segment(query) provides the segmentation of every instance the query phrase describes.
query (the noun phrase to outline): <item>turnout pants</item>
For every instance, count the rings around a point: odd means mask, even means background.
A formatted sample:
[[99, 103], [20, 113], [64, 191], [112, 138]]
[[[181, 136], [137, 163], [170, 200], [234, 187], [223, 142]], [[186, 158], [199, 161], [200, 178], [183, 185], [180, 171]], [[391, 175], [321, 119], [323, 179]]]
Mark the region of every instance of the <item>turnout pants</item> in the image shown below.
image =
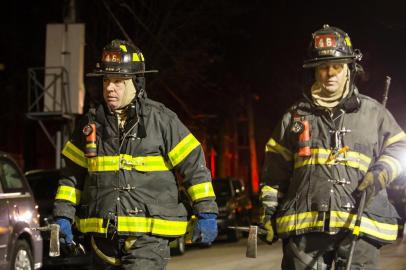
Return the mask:
[[[324, 233], [311, 233], [292, 237], [283, 240], [283, 249], [282, 270], [331, 270], [334, 263], [335, 270], [345, 270], [347, 259], [349, 255], [352, 238], [348, 232], [341, 232], [335, 235], [331, 235]], [[361, 238], [357, 240], [354, 252], [351, 266], [351, 270], [376, 270], [379, 266], [378, 261], [380, 253], [379, 247]]]
[[92, 248], [94, 260], [94, 269], [100, 270], [103, 269], [114, 270], [118, 269], [133, 270], [164, 270], [170, 258], [170, 249], [168, 244], [168, 240], [160, 237], [145, 235], [138, 237], [117, 237], [116, 234], [113, 238], [109, 237], [108, 238], [94, 237], [93, 239]]

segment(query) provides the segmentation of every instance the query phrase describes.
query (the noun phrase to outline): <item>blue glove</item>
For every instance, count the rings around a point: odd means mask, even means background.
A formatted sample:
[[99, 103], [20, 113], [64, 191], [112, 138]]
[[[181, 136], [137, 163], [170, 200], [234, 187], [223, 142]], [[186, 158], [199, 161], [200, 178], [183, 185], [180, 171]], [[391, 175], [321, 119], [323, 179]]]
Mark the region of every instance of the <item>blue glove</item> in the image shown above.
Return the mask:
[[201, 213], [198, 215], [198, 219], [195, 228], [194, 228], [192, 241], [195, 242], [199, 240], [200, 243], [209, 244], [215, 240], [217, 236], [218, 231], [217, 228], [216, 214], [208, 213]]
[[55, 223], [59, 225], [60, 227], [60, 231], [65, 240], [67, 244], [72, 244], [73, 242], [73, 236], [71, 227], [71, 223], [69, 219], [60, 217], [61, 218], [57, 218]]

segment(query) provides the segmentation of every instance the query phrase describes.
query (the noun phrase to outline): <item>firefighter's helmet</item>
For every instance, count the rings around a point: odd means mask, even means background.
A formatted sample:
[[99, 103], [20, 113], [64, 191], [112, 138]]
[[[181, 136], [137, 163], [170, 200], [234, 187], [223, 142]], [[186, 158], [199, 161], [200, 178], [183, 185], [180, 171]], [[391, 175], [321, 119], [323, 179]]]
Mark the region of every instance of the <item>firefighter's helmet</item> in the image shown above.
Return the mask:
[[115, 39], [103, 48], [101, 62], [97, 64], [95, 69], [92, 73], [88, 73], [87, 76], [109, 76], [130, 77], [141, 76], [146, 73], [158, 72], [156, 70], [152, 70], [146, 71], [144, 57], [142, 53], [139, 48], [127, 41]]
[[356, 61], [360, 61], [362, 57], [361, 53], [358, 49], [354, 50], [352, 46], [351, 41], [347, 33], [342, 30], [338, 28], [329, 26], [326, 23], [323, 27], [312, 34], [312, 40], [309, 46], [308, 57], [304, 62], [303, 67], [305, 68], [314, 67], [324, 62], [354, 63]]

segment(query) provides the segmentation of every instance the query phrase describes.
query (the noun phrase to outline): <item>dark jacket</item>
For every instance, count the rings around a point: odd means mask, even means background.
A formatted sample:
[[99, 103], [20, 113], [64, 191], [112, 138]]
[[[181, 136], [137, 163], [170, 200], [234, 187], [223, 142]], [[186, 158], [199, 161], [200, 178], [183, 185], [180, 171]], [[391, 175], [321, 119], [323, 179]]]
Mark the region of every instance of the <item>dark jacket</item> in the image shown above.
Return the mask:
[[[356, 217], [356, 201], [355, 190], [368, 170], [386, 169], [392, 181], [402, 172], [401, 156], [406, 149], [406, 136], [393, 117], [380, 103], [364, 95], [353, 94], [331, 112], [314, 105], [310, 99], [305, 97], [292, 107], [283, 117], [267, 144], [262, 180], [264, 188], [263, 199], [269, 200], [268, 205], [277, 206], [276, 215], [277, 234], [283, 238], [313, 232], [336, 233], [341, 230], [352, 230]], [[360, 234], [383, 243], [389, 243], [397, 238], [397, 213], [388, 200], [385, 188], [374, 199], [365, 210], [360, 229]], [[299, 141], [298, 122], [309, 121], [310, 141]], [[298, 156], [298, 149], [310, 145], [310, 156]], [[333, 151], [335, 148], [342, 151]]]
[[[183, 184], [193, 202], [195, 213], [218, 213], [211, 181], [210, 173], [206, 166], [203, 152], [200, 144], [174, 113], [161, 104], [146, 98], [136, 102], [136, 112], [127, 112], [127, 119], [124, 131], [119, 130], [117, 117], [104, 106], [99, 106], [94, 114], [89, 114], [78, 123], [72, 137], [66, 144], [63, 151], [67, 165], [56, 196], [54, 215], [68, 218], [74, 220], [79, 231], [106, 235], [109, 225], [113, 226], [118, 234], [133, 235], [148, 233], [165, 236], [179, 236], [185, 233], [187, 225], [187, 212], [184, 205], [178, 200], [178, 182], [174, 174], [178, 173], [183, 179]], [[83, 128], [89, 122], [89, 118], [93, 118], [96, 124], [97, 136], [97, 156], [89, 159], [84, 156], [86, 144]]]

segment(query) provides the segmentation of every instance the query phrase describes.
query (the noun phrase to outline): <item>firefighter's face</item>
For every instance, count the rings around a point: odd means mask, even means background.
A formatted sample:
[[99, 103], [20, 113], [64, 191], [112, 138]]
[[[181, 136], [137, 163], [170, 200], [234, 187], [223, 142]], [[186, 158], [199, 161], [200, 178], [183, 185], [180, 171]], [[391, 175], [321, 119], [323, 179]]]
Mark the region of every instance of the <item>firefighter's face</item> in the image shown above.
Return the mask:
[[126, 87], [125, 84], [125, 79], [123, 78], [105, 77], [103, 80], [103, 93], [104, 99], [106, 103], [111, 110], [115, 110], [121, 107], [121, 103], [122, 103]]
[[346, 64], [340, 63], [323, 63], [316, 67], [315, 73], [316, 79], [323, 87], [325, 89], [330, 92], [335, 92], [343, 86], [347, 79], [347, 72]]

